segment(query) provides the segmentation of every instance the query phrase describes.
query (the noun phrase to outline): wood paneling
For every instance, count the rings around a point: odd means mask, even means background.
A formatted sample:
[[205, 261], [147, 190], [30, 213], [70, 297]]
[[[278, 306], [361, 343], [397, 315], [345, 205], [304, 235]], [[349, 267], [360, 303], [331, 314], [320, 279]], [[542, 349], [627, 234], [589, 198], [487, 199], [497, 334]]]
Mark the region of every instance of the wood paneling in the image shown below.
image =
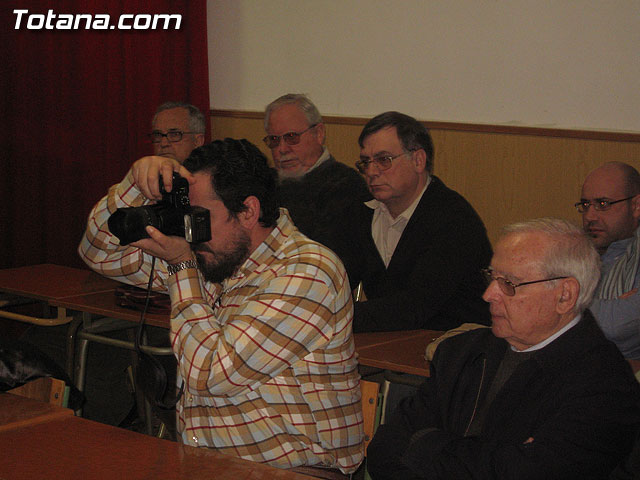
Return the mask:
[[[587, 173], [606, 161], [623, 161], [640, 170], [640, 134], [620, 132], [603, 132], [521, 127], [424, 122], [430, 130], [435, 146], [435, 172], [446, 184], [466, 197], [484, 220], [491, 241], [495, 242], [502, 226], [516, 221], [545, 216], [560, 217], [579, 223], [581, 219], [572, 205], [579, 199], [582, 182]], [[262, 112], [216, 111], [211, 112], [212, 138], [246, 138], [256, 144], [270, 159], [270, 152], [261, 140], [264, 135]], [[353, 166], [359, 154], [357, 138], [368, 118], [324, 117], [327, 130], [327, 146], [338, 160]]]

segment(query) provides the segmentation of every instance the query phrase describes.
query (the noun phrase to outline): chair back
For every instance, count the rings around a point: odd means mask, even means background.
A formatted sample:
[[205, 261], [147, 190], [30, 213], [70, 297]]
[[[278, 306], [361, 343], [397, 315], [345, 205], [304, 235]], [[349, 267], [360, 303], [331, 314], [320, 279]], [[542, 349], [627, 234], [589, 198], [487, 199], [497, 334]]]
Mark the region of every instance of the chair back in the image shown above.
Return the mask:
[[54, 405], [59, 406], [65, 406], [65, 390], [66, 386], [64, 381], [51, 377], [41, 377], [30, 381], [19, 387], [7, 391], [12, 394], [30, 398]]
[[364, 426], [365, 439], [364, 443], [365, 447], [365, 453], [379, 423], [379, 395], [380, 383], [364, 380], [360, 381], [362, 400], [361, 398]]

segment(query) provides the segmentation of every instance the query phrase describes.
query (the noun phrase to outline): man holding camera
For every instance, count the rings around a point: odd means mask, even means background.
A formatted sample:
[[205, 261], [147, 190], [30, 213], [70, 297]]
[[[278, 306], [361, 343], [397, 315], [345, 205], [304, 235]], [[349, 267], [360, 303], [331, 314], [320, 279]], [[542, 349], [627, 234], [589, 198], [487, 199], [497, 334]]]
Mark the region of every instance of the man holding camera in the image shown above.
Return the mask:
[[[146, 157], [136, 162], [122, 183], [111, 188], [108, 196], [93, 209], [79, 251], [93, 269], [119, 280], [138, 285], [148, 283], [153, 255], [162, 260], [153, 272], [154, 289], [168, 289], [172, 301], [171, 340], [179, 365], [179, 376], [184, 382], [184, 393], [177, 407], [178, 430], [184, 443], [194, 446], [216, 448], [221, 452], [283, 468], [305, 467], [334, 468], [348, 474], [356, 469], [363, 457], [363, 435], [357, 362], [351, 328], [353, 309], [348, 280], [342, 263], [331, 251], [298, 232], [285, 209], [278, 209], [276, 195], [277, 175], [260, 151], [248, 141], [227, 139], [195, 149], [183, 165], [170, 158]], [[117, 208], [141, 206], [161, 199], [160, 176], [167, 192], [172, 191], [172, 173], [176, 172], [188, 180], [190, 205], [210, 211], [211, 240], [190, 244], [182, 237], [165, 235], [150, 225], [146, 230], [148, 237], [122, 247], [106, 225]]]

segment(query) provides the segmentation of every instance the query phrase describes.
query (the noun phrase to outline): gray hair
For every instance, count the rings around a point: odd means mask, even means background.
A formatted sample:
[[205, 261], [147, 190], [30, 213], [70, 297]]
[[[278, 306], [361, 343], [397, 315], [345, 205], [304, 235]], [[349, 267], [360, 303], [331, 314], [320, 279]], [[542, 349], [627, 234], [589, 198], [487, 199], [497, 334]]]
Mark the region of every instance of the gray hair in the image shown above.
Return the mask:
[[539, 260], [540, 269], [542, 274], [547, 277], [566, 276], [575, 278], [580, 286], [580, 292], [574, 309], [575, 313], [581, 313], [590, 305], [596, 287], [600, 277], [600, 258], [592, 242], [579, 227], [566, 220], [554, 218], [540, 218], [508, 225], [502, 229], [503, 235], [518, 233], [542, 233], [551, 239], [553, 243], [552, 247], [547, 249], [545, 257]]
[[204, 134], [206, 129], [205, 117], [199, 109], [193, 105], [183, 102], [178, 102], [168, 101], [159, 106], [154, 115], [152, 121], [152, 128], [155, 124], [156, 120], [158, 114], [163, 111], [176, 108], [184, 108], [188, 111], [189, 119], [188, 127], [191, 132], [198, 134]]
[[284, 105], [293, 104], [297, 105], [305, 116], [309, 126], [323, 122], [322, 117], [317, 108], [305, 94], [295, 94], [289, 93], [278, 98], [265, 107], [264, 128], [266, 132], [268, 126], [270, 115], [274, 110]]

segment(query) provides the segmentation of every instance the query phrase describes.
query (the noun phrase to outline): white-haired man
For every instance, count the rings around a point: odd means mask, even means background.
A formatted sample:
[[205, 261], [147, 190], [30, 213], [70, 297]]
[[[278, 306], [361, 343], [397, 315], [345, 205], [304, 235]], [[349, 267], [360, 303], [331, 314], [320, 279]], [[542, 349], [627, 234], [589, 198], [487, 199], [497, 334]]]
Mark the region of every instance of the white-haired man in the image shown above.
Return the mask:
[[154, 155], [173, 158], [182, 164], [194, 149], [204, 144], [206, 123], [204, 116], [198, 108], [185, 102], [166, 102], [159, 106], [152, 120], [152, 131], [149, 135], [154, 147]]
[[539, 219], [509, 226], [497, 244], [487, 275], [489, 283], [483, 297], [490, 305], [492, 328], [475, 330], [447, 339], [440, 344], [431, 365], [431, 375], [414, 396], [404, 399], [385, 424], [379, 428], [368, 450], [368, 467], [373, 479], [397, 478], [516, 479], [601, 479], [607, 476], [632, 448], [633, 440], [640, 426], [640, 389], [629, 366], [615, 346], [605, 338], [587, 308], [598, 280], [599, 272], [598, 254], [589, 240], [579, 228], [563, 220]]
[[325, 144], [326, 132], [322, 117], [316, 107], [307, 96], [300, 94], [286, 94], [271, 102], [265, 109], [264, 127], [267, 134], [263, 140], [270, 149], [279, 178], [278, 194], [280, 205], [287, 208], [297, 228], [309, 237], [334, 249], [338, 219], [345, 217], [354, 205], [359, 204], [371, 198], [367, 187], [363, 179], [356, 170], [336, 160], [329, 152]]

